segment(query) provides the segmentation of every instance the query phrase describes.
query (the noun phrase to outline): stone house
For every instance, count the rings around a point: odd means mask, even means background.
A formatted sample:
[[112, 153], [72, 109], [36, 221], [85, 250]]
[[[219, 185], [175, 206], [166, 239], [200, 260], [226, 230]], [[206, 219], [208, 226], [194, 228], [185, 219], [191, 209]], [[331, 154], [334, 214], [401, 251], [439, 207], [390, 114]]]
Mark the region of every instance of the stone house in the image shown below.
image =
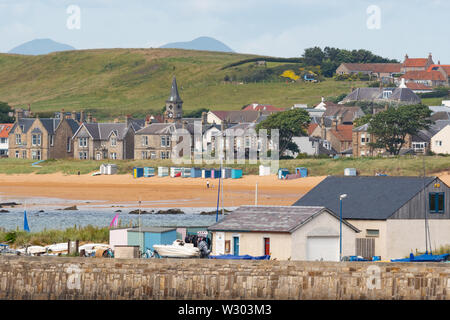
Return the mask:
[[71, 138], [76, 130], [79, 128], [79, 124], [76, 120], [69, 118], [18, 118], [14, 124], [9, 136], [9, 157], [38, 160], [54, 159], [61, 158], [69, 158], [73, 157], [73, 145]]
[[[230, 254], [235, 255], [250, 255], [255, 256], [270, 255], [271, 259], [283, 260], [334, 261], [339, 261], [340, 249], [340, 220], [337, 215], [327, 208], [318, 206], [303, 206], [299, 207], [279, 206], [241, 206], [218, 222], [207, 228], [212, 234], [212, 255]], [[342, 221], [343, 256], [354, 255], [356, 251], [355, 244], [356, 234], [360, 231], [348, 222]]]
[[75, 159], [86, 160], [106, 160], [104, 159], [118, 160], [133, 159], [134, 155], [134, 140], [135, 130], [141, 126], [138, 123], [128, 118], [125, 123], [83, 123], [73, 136], [74, 148], [73, 154]]
[[330, 117], [321, 117], [320, 122], [309, 127], [310, 136], [313, 137], [320, 138], [321, 140], [328, 141], [330, 145], [330, 149], [339, 154], [348, 156], [352, 148], [352, 134], [353, 124], [343, 124], [342, 120], [344, 119], [341, 115], [336, 118]]
[[402, 64], [400, 63], [342, 63], [336, 70], [336, 74], [340, 75], [347, 74], [365, 74], [378, 79], [385, 82], [391, 82], [394, 74], [400, 73], [401, 68]]
[[[297, 206], [322, 206], [328, 208], [333, 212], [338, 213], [340, 209], [340, 195], [347, 194], [346, 198], [342, 200], [342, 218], [362, 231], [356, 235], [356, 254], [368, 258], [379, 256], [384, 260], [407, 257], [410, 253], [425, 252], [427, 243], [432, 245], [432, 249], [436, 250], [450, 243], [450, 189], [443, 181], [436, 177], [405, 177], [383, 176], [328, 176], [314, 188], [292, 205]], [[427, 218], [429, 228], [429, 236], [425, 240], [425, 218]]]
[[429, 58], [410, 58], [406, 53], [404, 61], [401, 66], [400, 72], [402, 73], [406, 73], [412, 71], [426, 71], [430, 66], [434, 64], [432, 57], [432, 56], [431, 52], [428, 57]]

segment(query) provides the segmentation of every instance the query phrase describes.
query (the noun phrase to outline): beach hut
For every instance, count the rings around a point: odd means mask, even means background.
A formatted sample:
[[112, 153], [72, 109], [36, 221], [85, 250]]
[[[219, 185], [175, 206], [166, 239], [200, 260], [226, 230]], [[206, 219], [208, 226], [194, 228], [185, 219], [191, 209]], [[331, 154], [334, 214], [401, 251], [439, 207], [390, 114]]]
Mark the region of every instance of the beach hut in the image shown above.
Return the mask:
[[217, 178], [221, 178], [221, 170], [219, 169], [212, 169], [211, 172], [211, 178], [215, 179]]
[[211, 178], [211, 170], [209, 169], [202, 169], [202, 178]]
[[132, 228], [127, 230], [128, 234], [128, 246], [139, 246], [142, 253], [145, 253], [147, 249], [153, 250], [153, 245], [169, 245], [173, 243], [177, 238], [176, 232], [176, 228], [149, 227], [142, 227], [140, 228]]
[[191, 168], [191, 172], [190, 174], [191, 178], [201, 178], [202, 176], [202, 170], [199, 168]]
[[230, 168], [222, 168], [222, 170], [221, 177], [225, 179], [231, 178], [232, 169]]
[[285, 168], [280, 168], [278, 171], [278, 177], [279, 179], [283, 179], [289, 174], [289, 170]]
[[178, 167], [171, 167], [170, 170], [170, 177], [174, 178], [175, 177], [181, 176], [182, 168]]
[[267, 176], [271, 174], [271, 167], [269, 166], [260, 165], [259, 168], [259, 176]]
[[169, 168], [167, 167], [158, 167], [158, 176], [161, 177], [165, 177], [169, 175]]
[[155, 169], [152, 167], [144, 167], [144, 169], [143, 176], [146, 177], [153, 177], [155, 174]]
[[344, 176], [356, 176], [357, 174], [357, 172], [355, 168], [345, 168], [344, 171]]
[[143, 177], [144, 171], [144, 169], [139, 167], [134, 167], [133, 170], [133, 176], [134, 178], [138, 178]]
[[182, 168], [181, 175], [184, 179], [185, 178], [191, 177], [191, 168], [189, 168], [185, 167], [187, 168]]
[[242, 178], [243, 174], [243, 173], [242, 169], [232, 169], [231, 176], [232, 179], [235, 179]]
[[128, 245], [128, 230], [132, 228], [111, 228], [109, 231], [109, 244], [113, 251], [116, 248], [114, 247], [120, 245], [123, 246]]
[[300, 175], [300, 177], [307, 177], [307, 168], [303, 167], [298, 167], [295, 169], [295, 173]]

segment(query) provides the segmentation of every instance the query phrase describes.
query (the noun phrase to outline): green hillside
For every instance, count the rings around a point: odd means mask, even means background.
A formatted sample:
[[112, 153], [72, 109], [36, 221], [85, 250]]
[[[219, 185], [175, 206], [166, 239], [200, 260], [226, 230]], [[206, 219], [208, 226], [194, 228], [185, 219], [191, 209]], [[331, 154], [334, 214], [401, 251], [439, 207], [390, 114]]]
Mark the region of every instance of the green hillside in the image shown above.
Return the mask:
[[[296, 70], [301, 64], [293, 62], [271, 62], [265, 66], [257, 66], [252, 62], [226, 67], [247, 59], [258, 58], [258, 56], [231, 53], [169, 49], [98, 49], [93, 50], [67, 51], [38, 56], [26, 56], [6, 54], [0, 54], [0, 101], [7, 101], [10, 105], [27, 107], [29, 103], [34, 112], [60, 111], [63, 107], [66, 111], [79, 110], [91, 111], [99, 119], [107, 119], [128, 114], [139, 116], [161, 110], [169, 94], [172, 75], [176, 76], [185, 110], [192, 110], [201, 108], [216, 109], [238, 109], [247, 104], [255, 102], [275, 105], [279, 107], [289, 107], [296, 103], [317, 104], [321, 96], [336, 96], [350, 91], [351, 87], [364, 86], [366, 83], [328, 80], [319, 83], [289, 82], [280, 77], [283, 70], [291, 69]], [[226, 76], [236, 79], [256, 77], [258, 82], [223, 82]], [[267, 77], [262, 79], [258, 78], [262, 73]]]

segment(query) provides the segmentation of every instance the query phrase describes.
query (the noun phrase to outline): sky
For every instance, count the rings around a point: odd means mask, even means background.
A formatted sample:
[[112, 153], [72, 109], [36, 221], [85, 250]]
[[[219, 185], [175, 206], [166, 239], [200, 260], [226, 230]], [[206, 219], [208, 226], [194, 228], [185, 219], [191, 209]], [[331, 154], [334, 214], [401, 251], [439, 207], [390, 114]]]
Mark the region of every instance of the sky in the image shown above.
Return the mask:
[[448, 16], [450, 9], [450, 0], [240, 0], [6, 0], [0, 0], [0, 52], [7, 52], [16, 46], [36, 38], [47, 38], [73, 46], [78, 49], [105, 48], [141, 48], [158, 47], [170, 42], [189, 41], [201, 36], [208, 36], [220, 40], [237, 52], [284, 57], [300, 57], [305, 48], [316, 46], [323, 48], [327, 46], [349, 49], [366, 49], [385, 57], [402, 60], [406, 53], [411, 57], [427, 57], [431, 51], [435, 62], [450, 64], [450, 20]]

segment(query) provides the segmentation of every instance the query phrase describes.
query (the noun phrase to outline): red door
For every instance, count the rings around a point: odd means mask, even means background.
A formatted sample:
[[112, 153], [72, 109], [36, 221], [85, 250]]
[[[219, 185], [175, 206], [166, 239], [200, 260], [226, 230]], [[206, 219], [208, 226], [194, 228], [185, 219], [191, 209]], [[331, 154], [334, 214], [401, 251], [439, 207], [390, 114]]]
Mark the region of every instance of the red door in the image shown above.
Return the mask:
[[270, 255], [270, 238], [264, 238], [264, 254], [266, 255]]

